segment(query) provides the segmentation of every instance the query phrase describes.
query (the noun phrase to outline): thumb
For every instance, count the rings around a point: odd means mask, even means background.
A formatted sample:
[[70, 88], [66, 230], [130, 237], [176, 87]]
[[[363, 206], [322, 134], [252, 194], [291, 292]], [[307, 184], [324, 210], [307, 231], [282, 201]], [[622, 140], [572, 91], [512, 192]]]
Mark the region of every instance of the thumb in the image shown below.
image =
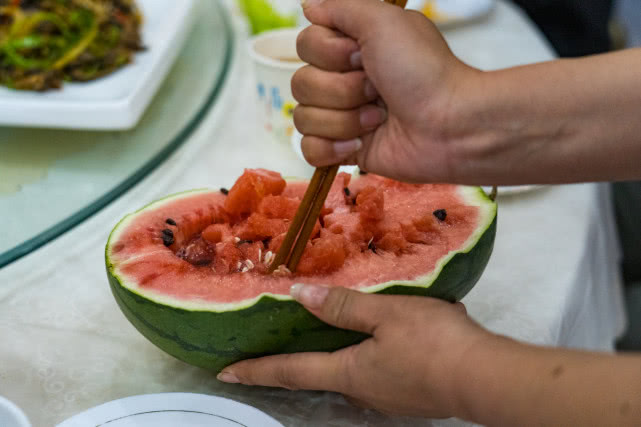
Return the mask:
[[349, 37], [358, 40], [365, 38], [370, 32], [379, 30], [382, 25], [391, 25], [390, 15], [403, 13], [403, 9], [379, 0], [303, 0], [302, 5], [305, 16], [313, 24], [336, 29]]
[[373, 335], [381, 320], [387, 317], [384, 312], [389, 310], [389, 305], [385, 300], [386, 296], [368, 294], [346, 289], [342, 287], [327, 287], [315, 285], [294, 284], [290, 291], [292, 296], [313, 314], [326, 323], [340, 328], [353, 330]]

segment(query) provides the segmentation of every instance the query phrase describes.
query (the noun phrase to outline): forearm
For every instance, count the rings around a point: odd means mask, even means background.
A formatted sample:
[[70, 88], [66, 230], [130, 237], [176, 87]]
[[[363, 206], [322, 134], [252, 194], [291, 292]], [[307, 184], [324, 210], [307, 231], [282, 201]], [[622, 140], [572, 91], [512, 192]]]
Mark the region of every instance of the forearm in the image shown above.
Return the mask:
[[560, 183], [569, 182], [641, 179], [641, 48], [579, 59], [561, 60], [477, 74], [469, 88], [462, 82], [458, 97], [461, 101], [454, 104], [450, 128], [453, 152], [459, 164], [456, 180], [464, 182], [472, 180], [476, 183], [487, 184]]
[[491, 345], [481, 344], [471, 349], [457, 377], [460, 408], [459, 416], [485, 425], [615, 425], [620, 426], [637, 425], [641, 419], [641, 355], [618, 356], [538, 347], [521, 344], [501, 337], [491, 337]]

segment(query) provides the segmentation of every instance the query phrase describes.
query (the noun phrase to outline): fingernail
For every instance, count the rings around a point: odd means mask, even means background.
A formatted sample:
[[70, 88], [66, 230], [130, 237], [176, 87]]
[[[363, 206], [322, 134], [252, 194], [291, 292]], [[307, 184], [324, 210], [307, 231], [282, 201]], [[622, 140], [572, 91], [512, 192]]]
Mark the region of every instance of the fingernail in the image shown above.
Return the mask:
[[325, 300], [329, 292], [329, 287], [310, 285], [294, 284], [290, 289], [290, 293], [293, 298], [308, 308], [320, 308]]
[[365, 79], [364, 86], [364, 92], [367, 99], [373, 99], [377, 97], [378, 93], [376, 89], [369, 79]]
[[239, 379], [233, 373], [224, 371], [222, 372], [221, 372], [217, 375], [217, 379], [222, 382], [229, 383], [240, 383]]
[[[350, 64], [355, 68], [361, 68], [362, 66], [362, 58], [360, 50], [353, 52], [350, 56]], [[310, 0], [305, 0], [308, 1], [312, 1]]]
[[354, 153], [359, 150], [362, 146], [362, 142], [360, 138], [348, 140], [342, 141], [335, 141], [333, 145], [334, 152], [336, 156], [340, 158], [344, 158]]
[[322, 3], [325, 0], [300, 0], [300, 3], [303, 8], [311, 7], [316, 6]]
[[364, 129], [370, 129], [374, 128], [378, 126], [385, 121], [386, 113], [384, 109], [377, 107], [364, 107], [360, 113], [360, 118], [359, 116], [361, 127]]

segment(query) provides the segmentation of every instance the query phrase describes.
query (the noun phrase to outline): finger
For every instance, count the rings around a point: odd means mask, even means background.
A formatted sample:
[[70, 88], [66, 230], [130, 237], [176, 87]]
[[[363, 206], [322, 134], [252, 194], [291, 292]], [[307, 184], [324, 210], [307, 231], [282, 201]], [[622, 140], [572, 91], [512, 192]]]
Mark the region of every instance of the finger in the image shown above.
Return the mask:
[[304, 136], [301, 142], [301, 150], [307, 162], [314, 166], [319, 167], [342, 163], [348, 164], [346, 160], [355, 158], [355, 153], [362, 147], [362, 140], [358, 138], [342, 141], [336, 141], [314, 136]]
[[246, 360], [238, 362], [223, 369], [217, 377], [220, 381], [231, 383], [241, 383], [247, 385], [255, 385], [291, 389], [339, 391], [344, 390], [346, 364], [343, 359], [345, 352], [340, 351], [333, 353], [306, 353], [284, 354]]
[[341, 140], [356, 138], [374, 129], [382, 124], [386, 118], [386, 110], [373, 104], [368, 104], [359, 108], [350, 110], [338, 110], [299, 105], [294, 109], [294, 123], [299, 132], [304, 135], [312, 135], [330, 139]]
[[348, 36], [357, 40], [365, 39], [371, 34], [386, 25], [394, 25], [398, 22], [398, 18], [404, 13], [403, 9], [379, 0], [304, 0], [303, 5], [303, 11], [309, 21], [314, 24], [335, 29]]
[[348, 329], [374, 335], [381, 319], [390, 320], [394, 314], [385, 295], [376, 295], [358, 292], [341, 287], [327, 287], [315, 285], [309, 285], [295, 284], [291, 289], [291, 295], [299, 302], [320, 319], [329, 324], [341, 328]]
[[[356, 69], [360, 67], [358, 56], [354, 59], [352, 55], [360, 49], [356, 41], [341, 34], [329, 28], [312, 25], [300, 32], [297, 38], [297, 53], [302, 60], [319, 68], [330, 71], [348, 71]], [[353, 63], [352, 60], [358, 60]]]
[[363, 71], [355, 71], [344, 73], [330, 72], [311, 66], [305, 66], [297, 71], [292, 78], [291, 87], [294, 98], [301, 104], [309, 106], [332, 109], [352, 109], [376, 100], [378, 93]]
[[337, 164], [348, 165], [358, 165], [361, 170], [368, 171], [367, 157], [373, 138], [374, 133], [370, 132], [351, 140], [334, 140], [313, 136], [303, 136], [301, 143], [301, 150], [307, 162], [314, 166], [319, 167]]

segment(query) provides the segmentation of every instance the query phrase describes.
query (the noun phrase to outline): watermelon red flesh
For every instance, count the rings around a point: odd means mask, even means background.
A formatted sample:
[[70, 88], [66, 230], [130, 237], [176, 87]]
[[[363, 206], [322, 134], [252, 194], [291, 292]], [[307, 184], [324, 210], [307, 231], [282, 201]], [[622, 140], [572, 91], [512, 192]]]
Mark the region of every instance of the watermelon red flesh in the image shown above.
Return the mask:
[[[451, 251], [463, 246], [477, 228], [481, 217], [478, 206], [467, 206], [458, 190], [463, 187], [448, 185], [419, 185], [403, 184], [370, 174], [352, 180], [346, 188], [349, 177], [342, 176], [338, 178], [325, 205], [324, 226], [320, 238], [307, 248], [300, 266], [305, 276], [283, 277], [264, 276], [265, 256], [274, 242], [246, 244], [234, 242], [230, 226], [212, 223], [226, 220], [225, 203], [240, 198], [232, 189], [228, 197], [218, 191], [187, 193], [156, 204], [153, 208], [139, 214], [126, 223], [112, 239], [111, 261], [120, 277], [133, 290], [155, 297], [168, 297], [200, 305], [233, 303], [255, 298], [262, 294], [288, 295], [291, 284], [298, 282], [324, 284], [362, 289], [392, 280], [410, 281], [426, 275], [436, 267], [437, 262]], [[212, 246], [211, 265], [194, 265], [177, 256], [202, 231], [220, 228], [220, 240], [227, 239], [227, 248], [221, 248], [222, 243]], [[301, 200], [307, 183], [292, 181], [281, 195], [269, 196], [278, 206], [278, 197], [291, 201]], [[233, 271], [239, 263], [249, 259], [255, 267], [252, 271], [218, 274], [216, 257], [228, 259]], [[238, 202], [244, 215], [257, 210], [259, 203], [248, 201], [249, 197]], [[163, 243], [164, 229], [171, 229], [176, 242], [168, 248]], [[281, 220], [281, 226], [275, 226], [273, 235], [259, 237], [275, 237], [285, 232], [289, 221]], [[290, 219], [297, 204], [281, 203]], [[432, 212], [444, 208], [447, 214], [444, 222], [437, 219]], [[172, 219], [177, 225], [169, 226], [166, 219]], [[205, 249], [193, 252], [207, 255]], [[233, 228], [242, 231], [242, 223]], [[240, 238], [252, 237], [240, 233]], [[233, 253], [222, 253], [229, 248]], [[282, 187], [273, 192], [280, 194]], [[310, 270], [320, 272], [311, 275]]]
[[[491, 255], [496, 229], [496, 205], [478, 188], [434, 185], [418, 186], [397, 183], [368, 174], [349, 182], [349, 177], [339, 176], [322, 213], [324, 226], [315, 245], [310, 244], [300, 265], [329, 266], [330, 272], [276, 278], [268, 277], [257, 268], [251, 272], [224, 274], [217, 272], [235, 256], [254, 257], [263, 242], [226, 247], [214, 254], [214, 263], [197, 266], [197, 261], [211, 255], [202, 240], [233, 239], [233, 228], [224, 222], [242, 221], [247, 214], [232, 214], [224, 208], [225, 204], [245, 203], [241, 197], [231, 200], [218, 191], [195, 191], [172, 196], [154, 203], [124, 218], [112, 231], [106, 249], [106, 268], [112, 292], [123, 313], [142, 334], [164, 351], [185, 362], [217, 372], [234, 361], [268, 354], [307, 351], [331, 351], [362, 341], [367, 335], [335, 328], [321, 322], [288, 295], [289, 285], [297, 281], [346, 286], [373, 293], [431, 296], [453, 301], [461, 299], [477, 282]], [[259, 211], [267, 216], [292, 217], [291, 202], [272, 200]], [[277, 197], [300, 198], [304, 183], [291, 183]], [[348, 242], [348, 255], [341, 264], [336, 254], [339, 240]], [[446, 209], [445, 222], [436, 222], [440, 233], [433, 232], [435, 209]], [[173, 229], [174, 242], [167, 248], [162, 233], [167, 228]], [[250, 192], [248, 197], [270, 198], [269, 192]], [[374, 254], [367, 244], [372, 236], [379, 246]], [[382, 216], [380, 194], [366, 187], [382, 189], [384, 211]], [[266, 244], [278, 246], [279, 236]], [[347, 183], [350, 190], [348, 197], [342, 189]], [[189, 251], [192, 263], [184, 260]], [[355, 195], [358, 209], [351, 204]]]

